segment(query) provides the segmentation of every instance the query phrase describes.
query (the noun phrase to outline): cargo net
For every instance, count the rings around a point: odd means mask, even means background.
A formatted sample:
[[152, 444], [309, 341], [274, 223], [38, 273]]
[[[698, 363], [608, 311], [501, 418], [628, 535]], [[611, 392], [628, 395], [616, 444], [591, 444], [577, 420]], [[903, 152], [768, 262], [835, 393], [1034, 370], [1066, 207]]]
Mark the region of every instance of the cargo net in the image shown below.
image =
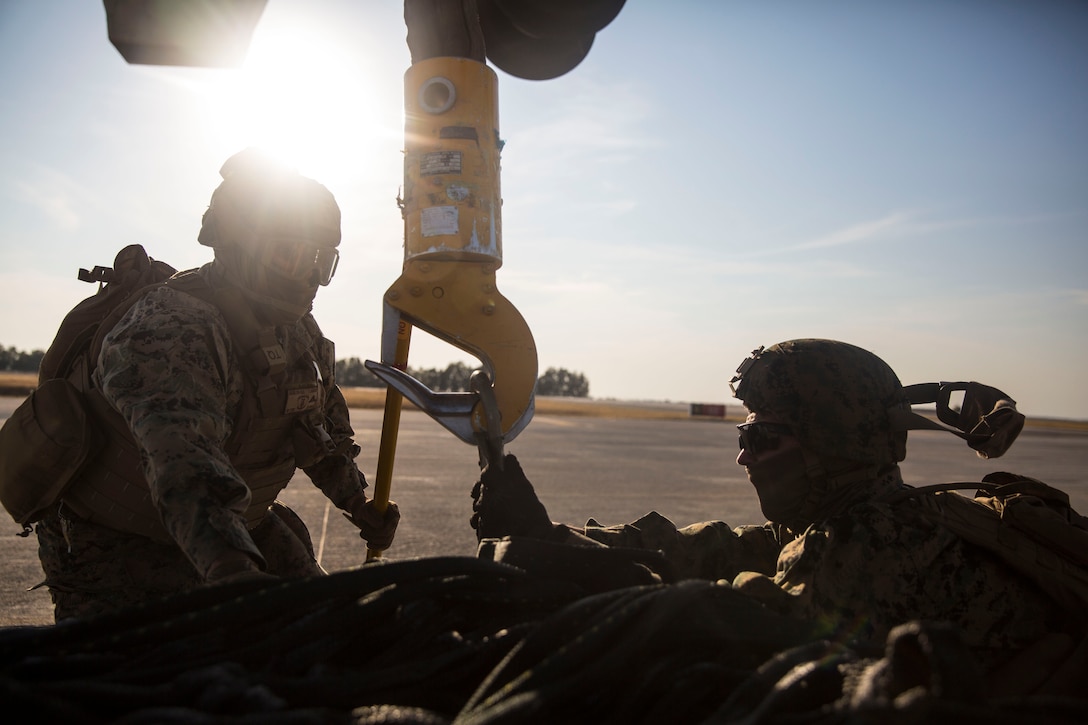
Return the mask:
[[591, 592], [581, 583], [484, 559], [448, 557], [384, 562], [317, 578], [280, 582], [243, 582], [205, 589], [112, 614], [45, 627], [0, 629], [0, 698], [8, 715], [33, 714], [38, 722], [214, 723], [653, 723], [724, 722], [777, 723], [934, 722], [1088, 722], [1088, 706], [1082, 701], [1030, 697], [986, 698], [979, 668], [953, 630], [910, 622], [893, 631], [883, 653], [818, 638], [810, 624], [779, 617], [727, 587], [702, 581], [626, 586]]

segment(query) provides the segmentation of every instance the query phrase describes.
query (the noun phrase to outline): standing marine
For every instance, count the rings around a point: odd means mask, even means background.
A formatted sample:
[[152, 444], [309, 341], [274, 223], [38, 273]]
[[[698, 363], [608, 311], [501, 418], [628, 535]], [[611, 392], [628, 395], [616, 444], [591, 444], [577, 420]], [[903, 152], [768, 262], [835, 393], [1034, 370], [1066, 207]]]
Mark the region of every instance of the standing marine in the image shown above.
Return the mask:
[[254, 577], [322, 575], [304, 522], [276, 498], [299, 469], [358, 527], [371, 548], [382, 550], [390, 545], [400, 517], [395, 503], [379, 514], [367, 497], [345, 401], [334, 380], [334, 349], [309, 312], [318, 289], [331, 281], [339, 258], [340, 208], [326, 187], [249, 149], [226, 160], [197, 239], [214, 250], [214, 261], [146, 289], [104, 336], [85, 393], [103, 444], [36, 526], [41, 562], [58, 620], [95, 614], [206, 585]]

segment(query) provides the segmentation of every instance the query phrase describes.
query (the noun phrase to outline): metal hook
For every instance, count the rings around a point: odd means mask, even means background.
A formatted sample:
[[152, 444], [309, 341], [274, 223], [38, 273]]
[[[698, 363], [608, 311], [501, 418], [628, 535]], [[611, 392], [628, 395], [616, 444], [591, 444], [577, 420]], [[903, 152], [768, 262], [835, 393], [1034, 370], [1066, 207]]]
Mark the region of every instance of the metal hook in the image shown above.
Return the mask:
[[494, 387], [486, 373], [481, 370], [476, 370], [471, 374], [469, 382], [471, 389], [479, 398], [484, 411], [487, 425], [486, 430], [477, 432], [477, 442], [480, 453], [480, 465], [481, 469], [493, 464], [499, 470], [503, 470], [504, 442], [501, 432], [499, 408], [496, 401]]
[[432, 391], [419, 381], [398, 368], [383, 363], [367, 360], [364, 364], [366, 368], [464, 442], [473, 445], [477, 443], [477, 437], [471, 421], [472, 412], [480, 401], [480, 395], [475, 392], [443, 393]]
[[382, 364], [395, 368], [397, 331], [406, 324], [429, 333], [473, 355], [482, 362], [488, 383], [481, 383], [466, 424], [464, 412], [467, 400], [429, 391], [406, 376], [372, 367], [374, 372], [461, 439], [475, 445], [481, 432], [510, 442], [532, 419], [537, 369], [536, 348], [531, 331], [521, 314], [496, 288], [496, 271], [502, 264], [501, 207], [496, 73], [485, 64], [468, 58], [438, 57], [415, 62], [405, 74], [405, 177], [402, 212], [405, 222], [405, 260], [401, 275], [385, 292], [383, 310]]

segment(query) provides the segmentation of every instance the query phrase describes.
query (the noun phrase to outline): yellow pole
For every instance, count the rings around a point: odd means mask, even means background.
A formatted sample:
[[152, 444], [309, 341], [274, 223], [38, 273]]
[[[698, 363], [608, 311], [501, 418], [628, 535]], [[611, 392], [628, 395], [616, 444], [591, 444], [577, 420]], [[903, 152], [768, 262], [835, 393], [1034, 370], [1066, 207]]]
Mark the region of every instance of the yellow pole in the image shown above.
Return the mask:
[[[403, 396], [390, 385], [387, 390], [378, 460], [375, 477], [373, 504], [376, 510], [384, 514], [389, 503], [393, 468], [395, 456]], [[398, 325], [394, 367], [403, 370], [407, 370], [407, 365], [411, 332], [411, 325], [402, 318]], [[368, 547], [366, 561], [368, 562], [380, 559], [382, 552]]]

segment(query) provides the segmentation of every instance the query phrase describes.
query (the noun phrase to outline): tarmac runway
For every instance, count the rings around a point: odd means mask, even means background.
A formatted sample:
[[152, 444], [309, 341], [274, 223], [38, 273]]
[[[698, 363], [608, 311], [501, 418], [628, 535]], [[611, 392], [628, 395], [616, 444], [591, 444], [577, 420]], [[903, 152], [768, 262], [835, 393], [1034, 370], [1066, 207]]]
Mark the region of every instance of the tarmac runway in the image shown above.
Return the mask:
[[[581, 526], [590, 516], [607, 525], [631, 522], [653, 509], [680, 525], [719, 518], [737, 526], [765, 521], [742, 468], [736, 465], [737, 439], [734, 423], [711, 420], [653, 421], [539, 414], [506, 451], [516, 455], [553, 520]], [[383, 558], [400, 559], [439, 555], [475, 555], [475, 534], [468, 524], [472, 504], [470, 492], [479, 472], [476, 448], [464, 444], [424, 414], [408, 408], [402, 413], [392, 491], [403, 517], [394, 543]], [[1088, 514], [1088, 433], [1027, 429], [1004, 458], [992, 461], [980, 460], [958, 437], [935, 432], [912, 432], [903, 469], [906, 482], [916, 485], [955, 481], [975, 481], [990, 471], [1005, 470], [1035, 477], [1067, 491], [1076, 510]], [[29, 590], [44, 578], [38, 563], [36, 537], [18, 538], [19, 527], [6, 516], [0, 526], [0, 626], [52, 624], [50, 596], [45, 589]], [[280, 497], [307, 522], [322, 565], [331, 572], [362, 565], [366, 550], [356, 531], [300, 472]], [[380, 410], [352, 410], [352, 423], [361, 447], [360, 466], [371, 481], [377, 458], [382, 414]], [[0, 398], [0, 422], [21, 402], [19, 398]]]

